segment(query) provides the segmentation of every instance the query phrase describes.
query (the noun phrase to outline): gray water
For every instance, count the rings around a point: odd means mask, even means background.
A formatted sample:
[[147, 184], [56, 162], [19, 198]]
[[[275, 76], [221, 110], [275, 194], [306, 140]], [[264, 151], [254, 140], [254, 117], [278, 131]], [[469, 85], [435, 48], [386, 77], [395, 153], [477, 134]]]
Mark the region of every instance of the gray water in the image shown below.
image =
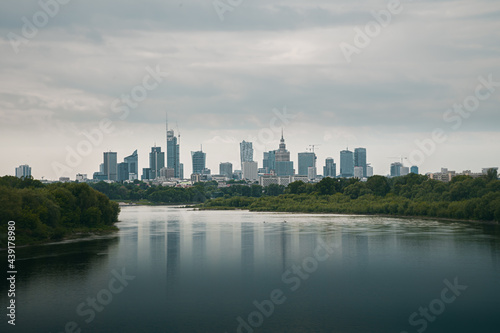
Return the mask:
[[[124, 207], [120, 215], [119, 232], [113, 236], [18, 249], [16, 292], [17, 315], [15, 329], [6, 323], [7, 283], [2, 281], [0, 299], [3, 310], [0, 332], [140, 332], [460, 332], [497, 332], [500, 324], [500, 229], [497, 225], [475, 224], [375, 217], [269, 213], [194, 211], [169, 207]], [[1, 252], [1, 260], [6, 263], [6, 252]]]

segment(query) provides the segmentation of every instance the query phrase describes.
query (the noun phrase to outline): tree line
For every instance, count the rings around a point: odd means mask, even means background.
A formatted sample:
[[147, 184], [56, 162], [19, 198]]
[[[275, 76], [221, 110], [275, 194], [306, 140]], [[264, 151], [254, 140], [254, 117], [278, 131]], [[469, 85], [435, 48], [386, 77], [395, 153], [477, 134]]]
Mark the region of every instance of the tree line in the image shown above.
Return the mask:
[[24, 245], [36, 242], [61, 239], [69, 234], [77, 232], [88, 232], [117, 229], [112, 225], [118, 221], [119, 207], [117, 203], [110, 201], [107, 196], [93, 189], [86, 184], [70, 183], [56, 183], [45, 185], [39, 181], [31, 178], [20, 178], [9, 176], [0, 177], [0, 221], [1, 225], [0, 242], [0, 247], [5, 247], [7, 225], [8, 221], [15, 221], [16, 231], [16, 245]]

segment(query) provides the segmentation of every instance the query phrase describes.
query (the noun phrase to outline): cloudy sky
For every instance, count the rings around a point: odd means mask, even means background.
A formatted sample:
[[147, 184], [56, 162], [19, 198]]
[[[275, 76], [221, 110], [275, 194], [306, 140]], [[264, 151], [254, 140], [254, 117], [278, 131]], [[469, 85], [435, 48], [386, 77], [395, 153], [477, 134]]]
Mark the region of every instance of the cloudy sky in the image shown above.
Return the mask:
[[[405, 164], [417, 163], [423, 173], [446, 167], [459, 171], [500, 165], [499, 147], [500, 135], [500, 4], [498, 0], [452, 1], [423, 0], [403, 1], [398, 5], [384, 0], [293, 0], [281, 1], [265, 0], [195, 0], [98, 1], [90, 0], [42, 0], [43, 6], [36, 0], [3, 0], [0, 5], [0, 174], [14, 174], [15, 166], [30, 164], [34, 178], [54, 179], [62, 175], [74, 178], [76, 173], [86, 173], [91, 177], [102, 161], [102, 151], [117, 151], [119, 161], [138, 148], [140, 168], [147, 167], [149, 148], [155, 144], [165, 149], [165, 114], [168, 110], [170, 126], [181, 133], [181, 158], [188, 176], [191, 172], [190, 152], [201, 146], [207, 154], [207, 165], [216, 174], [220, 162], [230, 161], [239, 169], [239, 141], [253, 141], [256, 149], [254, 158], [261, 167], [263, 150], [277, 149], [281, 126], [293, 160], [297, 163], [297, 154], [315, 144], [320, 174], [327, 156], [339, 161], [339, 150], [365, 146], [376, 174], [388, 174], [390, 163], [406, 157]], [[88, 141], [84, 133], [94, 133], [94, 143]], [[107, 121], [106, 133], [98, 126]], [[159, 71], [154, 80], [149, 72]], [[437, 129], [443, 134], [432, 137]]]

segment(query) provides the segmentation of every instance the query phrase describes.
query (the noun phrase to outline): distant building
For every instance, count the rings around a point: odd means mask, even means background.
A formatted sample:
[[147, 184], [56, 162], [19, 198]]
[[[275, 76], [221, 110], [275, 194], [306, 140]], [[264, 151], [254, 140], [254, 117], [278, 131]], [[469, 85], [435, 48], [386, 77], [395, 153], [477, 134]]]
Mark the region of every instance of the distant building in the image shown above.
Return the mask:
[[496, 167], [491, 167], [489, 168], [484, 168], [482, 169], [482, 173], [483, 175], [487, 175], [489, 170], [491, 169], [492, 170], [497, 171], [498, 174], [498, 169], [500, 168]]
[[202, 174], [203, 171], [206, 167], [206, 153], [205, 153], [201, 150], [199, 151], [191, 152], [192, 160], [192, 166], [193, 174]]
[[450, 171], [446, 168], [441, 168], [441, 172], [434, 173], [430, 173], [429, 176], [430, 179], [437, 180], [445, 182], [449, 182], [455, 175], [456, 177], [456, 172], [454, 171]]
[[219, 174], [224, 176], [228, 178], [232, 178], [233, 171], [233, 167], [232, 163], [228, 162], [224, 162], [226, 163], [220, 163], [219, 168]]
[[243, 176], [242, 170], [234, 170], [233, 175], [233, 179], [238, 180], [242, 180]]
[[[174, 130], [168, 130], [168, 123], [167, 125], [167, 163], [166, 167], [169, 168], [174, 169], [174, 177], [170, 178], [178, 178], [182, 179], [183, 175], [181, 175], [181, 171], [180, 154], [180, 143], [175, 135]], [[180, 135], [179, 140], [180, 141]]]
[[129, 164], [125, 162], [121, 163], [119, 163], [117, 167], [117, 181], [119, 182], [128, 181], [129, 179]]
[[363, 177], [359, 178], [367, 177], [367, 157], [366, 148], [356, 148], [354, 152], [354, 167], [362, 167], [363, 169]]
[[70, 178], [68, 177], [59, 177], [59, 182], [65, 183], [70, 182]]
[[15, 169], [15, 174], [17, 178], [22, 178], [31, 177], [31, 167], [28, 165], [21, 165]]
[[203, 175], [211, 175], [211, 169], [207, 168], [204, 168], [201, 173]]
[[258, 167], [257, 162], [250, 161], [246, 161], [242, 163], [242, 170], [243, 176], [242, 174], [243, 179], [248, 179], [246, 180], [254, 181], [258, 179]]
[[124, 162], [128, 164], [128, 172], [129, 174], [126, 180], [131, 180], [131, 178], [133, 178], [137, 179], [138, 175], [138, 154], [136, 149], [131, 155], [124, 158]]
[[161, 151], [161, 147], [156, 147], [156, 146], [151, 148], [151, 151], [149, 155], [149, 167], [151, 174], [149, 179], [154, 179], [160, 177], [160, 170], [165, 167], [165, 153]]
[[103, 172], [106, 176], [106, 179], [112, 181], [116, 181], [117, 179], [117, 153], [115, 152], [104, 152], [103, 155], [104, 162], [103, 165]]
[[180, 179], [184, 179], [184, 164], [182, 163], [180, 163], [180, 172], [179, 177]]
[[323, 176], [325, 177], [329, 177], [334, 178], [337, 176], [336, 167], [336, 163], [334, 163], [334, 159], [330, 157], [325, 160], [325, 165], [323, 168]]
[[201, 174], [195, 173], [191, 175], [191, 183], [193, 184], [197, 183], [201, 181]]
[[409, 167], [403, 167], [405, 166], [401, 167], [400, 171], [400, 175], [403, 176], [405, 176], [409, 174], [410, 172], [410, 171]]
[[419, 174], [419, 170], [418, 166], [411, 166], [410, 173], [417, 174]]
[[93, 175], [93, 180], [98, 181], [102, 181], [107, 180], [107, 175], [106, 175], [102, 172], [94, 172]]
[[356, 166], [355, 168], [354, 166], [354, 178], [362, 179], [364, 178], [363, 176], [364, 168], [360, 166]]
[[368, 178], [373, 176], [374, 174], [373, 168], [372, 166], [367, 164], [367, 173], [366, 177]]
[[401, 169], [403, 166], [403, 164], [399, 162], [395, 162], [391, 164], [390, 169], [390, 176], [393, 177], [397, 177], [401, 176]]
[[315, 166], [313, 167], [308, 167], [308, 178], [309, 180], [313, 180], [316, 179], [317, 175], [317, 170]]
[[298, 175], [308, 175], [308, 168], [311, 167], [316, 167], [316, 156], [314, 152], [301, 152], [303, 153], [298, 153]]
[[177, 178], [176, 176], [175, 178], [175, 172], [174, 168], [171, 168], [165, 167], [160, 170], [160, 177], [164, 179], [168, 179]]
[[253, 146], [252, 142], [241, 141], [240, 146], [240, 155], [241, 167], [243, 164], [243, 162], [253, 162], [253, 152], [254, 154]]
[[153, 175], [152, 170], [151, 168], [143, 168], [142, 177], [141, 175], [141, 180], [142, 180], [146, 181], [151, 180], [155, 178]]
[[76, 175], [76, 181], [82, 183], [82, 182], [86, 182], [88, 181], [87, 174], [80, 174], [80, 173]]
[[340, 152], [340, 177], [345, 178], [350, 178], [354, 176], [354, 161], [353, 152], [346, 149]]

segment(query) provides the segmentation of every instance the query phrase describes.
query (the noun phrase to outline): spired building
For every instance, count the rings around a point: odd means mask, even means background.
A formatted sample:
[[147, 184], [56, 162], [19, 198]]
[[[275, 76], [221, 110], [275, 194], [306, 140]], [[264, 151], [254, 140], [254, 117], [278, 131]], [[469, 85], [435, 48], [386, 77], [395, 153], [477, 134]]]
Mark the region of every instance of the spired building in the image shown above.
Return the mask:
[[286, 150], [286, 146], [282, 130], [282, 134], [279, 146], [279, 149], [274, 151], [275, 168], [275, 172], [277, 176], [294, 176], [293, 161], [290, 161], [290, 151]]
[[182, 178], [182, 175], [180, 161], [180, 136], [176, 137], [173, 130], [168, 130], [168, 123], [167, 126], [167, 168], [170, 168], [174, 170], [174, 178]]

